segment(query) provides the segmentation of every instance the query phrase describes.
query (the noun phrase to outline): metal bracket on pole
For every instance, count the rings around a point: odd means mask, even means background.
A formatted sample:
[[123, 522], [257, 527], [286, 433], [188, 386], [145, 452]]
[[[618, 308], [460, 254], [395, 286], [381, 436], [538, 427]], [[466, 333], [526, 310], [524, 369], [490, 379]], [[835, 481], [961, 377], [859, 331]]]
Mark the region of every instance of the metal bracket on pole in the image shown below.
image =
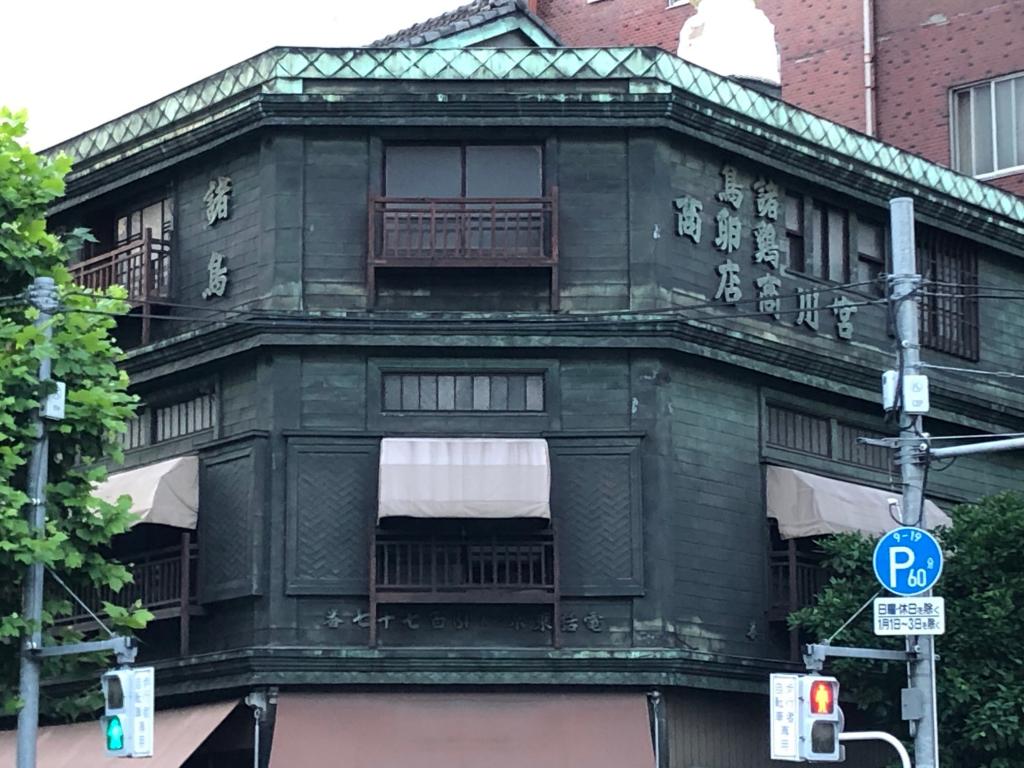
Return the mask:
[[813, 672], [821, 672], [827, 657], [855, 658], [885, 661], [907, 662], [917, 660], [918, 656], [916, 650], [889, 650], [829, 645], [823, 644], [806, 644], [803, 659], [807, 670]]
[[849, 741], [866, 741], [873, 740], [884, 741], [894, 748], [898, 753], [902, 763], [902, 768], [911, 768], [911, 763], [909, 754], [903, 744], [895, 737], [887, 732], [875, 731], [866, 731], [862, 732], [844, 732], [839, 735], [840, 742]]
[[132, 637], [114, 636], [106, 640], [76, 643], [53, 646], [46, 646], [30, 649], [33, 655], [42, 658], [110, 651], [115, 653], [118, 664], [125, 665], [134, 663], [137, 652], [137, 647]]

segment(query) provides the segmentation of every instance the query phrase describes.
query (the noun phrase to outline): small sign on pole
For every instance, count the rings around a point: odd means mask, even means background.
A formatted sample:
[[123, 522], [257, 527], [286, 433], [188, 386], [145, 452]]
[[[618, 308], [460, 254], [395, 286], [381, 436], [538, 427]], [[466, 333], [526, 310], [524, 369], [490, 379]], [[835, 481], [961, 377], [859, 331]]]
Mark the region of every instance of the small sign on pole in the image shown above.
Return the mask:
[[799, 711], [800, 675], [792, 674], [770, 674], [771, 723], [770, 728], [770, 756], [772, 760], [800, 761], [799, 744]]
[[945, 632], [945, 621], [944, 598], [931, 596], [917, 597], [876, 598], [874, 602], [874, 633], [879, 636], [940, 635]]

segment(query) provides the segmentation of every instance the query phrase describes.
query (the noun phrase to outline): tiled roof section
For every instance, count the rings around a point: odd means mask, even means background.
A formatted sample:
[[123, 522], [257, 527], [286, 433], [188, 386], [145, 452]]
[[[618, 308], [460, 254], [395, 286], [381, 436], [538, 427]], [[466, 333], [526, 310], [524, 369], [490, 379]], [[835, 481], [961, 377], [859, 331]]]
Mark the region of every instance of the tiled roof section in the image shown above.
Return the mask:
[[337, 79], [526, 81], [632, 79], [663, 82], [711, 106], [717, 120], [736, 124], [742, 130], [771, 136], [773, 141], [800, 153], [821, 155], [841, 168], [853, 161], [867, 165], [863, 173], [888, 181], [895, 176], [1008, 218], [1018, 227], [1024, 220], [1023, 199], [765, 95], [657, 49], [628, 47], [581, 49], [557, 48], [442, 48], [272, 49], [50, 149], [65, 152], [81, 162], [79, 174], [107, 165], [164, 140], [170, 131], [181, 134], [236, 110], [249, 93], [301, 93], [304, 80]]
[[498, 18], [518, 11], [527, 12], [523, 4], [516, 0], [475, 0], [438, 16], [426, 20], [373, 42], [370, 47], [410, 47], [421, 46]]

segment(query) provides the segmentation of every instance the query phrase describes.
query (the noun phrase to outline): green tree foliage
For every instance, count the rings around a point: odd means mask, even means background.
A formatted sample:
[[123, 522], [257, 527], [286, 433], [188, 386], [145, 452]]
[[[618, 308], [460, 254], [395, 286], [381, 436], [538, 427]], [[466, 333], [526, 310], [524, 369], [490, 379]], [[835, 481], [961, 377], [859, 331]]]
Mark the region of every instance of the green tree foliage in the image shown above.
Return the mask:
[[[116, 323], [113, 315], [126, 311], [125, 301], [114, 295], [84, 295], [72, 283], [66, 266], [68, 243], [88, 236], [80, 231], [63, 240], [46, 230], [45, 208], [63, 193], [70, 162], [65, 156], [49, 159], [33, 154], [18, 141], [25, 133], [25, 115], [0, 108], [0, 642], [5, 650], [0, 656], [0, 704], [7, 713], [17, 708], [18, 635], [29, 627], [21, 612], [21, 586], [27, 563], [37, 560], [79, 589], [91, 586], [119, 589], [132, 578], [126, 567], [105, 557], [105, 547], [113, 535], [125, 531], [131, 522], [127, 498], [112, 506], [91, 496], [93, 484], [105, 478], [104, 459], [121, 457], [118, 438], [134, 408], [134, 398], [127, 394], [127, 378], [116, 366], [120, 353], [109, 334]], [[32, 418], [41, 396], [37, 365], [44, 354], [53, 357], [53, 377], [67, 384], [65, 420], [48, 424], [50, 452], [46, 535], [33, 538], [24, 515], [27, 466], [33, 442]], [[52, 319], [52, 340], [47, 344], [41, 330], [32, 324], [39, 314], [24, 301], [24, 291], [36, 276], [53, 276], [60, 293], [61, 310]], [[76, 633], [54, 627], [54, 620], [71, 612], [70, 598], [48, 577], [42, 627], [49, 643], [77, 638]], [[42, 706], [48, 713], [69, 715], [96, 703], [88, 693], [49, 699], [44, 692]], [[97, 658], [67, 657], [44, 666], [44, 676], [73, 675], [99, 663]], [[122, 626], [140, 626], [148, 617], [144, 611], [115, 612]]]
[[[947, 634], [937, 638], [937, 685], [941, 763], [974, 768], [1010, 768], [1024, 765], [1024, 613], [1024, 561], [1019, 550], [1024, 539], [1024, 496], [1006, 493], [952, 509], [953, 527], [937, 532], [946, 555], [944, 571], [935, 591], [946, 599]], [[828, 637], [879, 589], [870, 566], [875, 541], [856, 535], [844, 535], [822, 540], [832, 578], [814, 606], [795, 613], [790, 620], [819, 640]], [[903, 665], [844, 661], [832, 665], [846, 692], [884, 729], [906, 735], [906, 725], [899, 720], [899, 696], [906, 679]], [[879, 647], [902, 647], [902, 639], [874, 637], [868, 611], [834, 640], [837, 644]]]

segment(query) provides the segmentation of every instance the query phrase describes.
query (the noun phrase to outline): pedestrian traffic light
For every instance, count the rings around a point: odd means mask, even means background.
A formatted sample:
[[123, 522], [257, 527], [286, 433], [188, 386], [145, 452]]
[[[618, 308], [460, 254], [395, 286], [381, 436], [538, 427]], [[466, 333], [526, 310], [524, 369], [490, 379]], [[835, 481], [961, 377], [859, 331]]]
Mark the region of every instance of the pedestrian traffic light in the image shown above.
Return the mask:
[[842, 732], [844, 721], [843, 714], [838, 704], [839, 684], [837, 678], [808, 675], [800, 676], [800, 728], [799, 755], [802, 760], [822, 762], [838, 762], [844, 759], [844, 750], [840, 743], [839, 737]]
[[102, 675], [101, 680], [105, 706], [101, 724], [104, 737], [106, 755], [110, 757], [147, 757], [153, 754], [154, 689], [154, 671], [152, 667], [110, 670]]

